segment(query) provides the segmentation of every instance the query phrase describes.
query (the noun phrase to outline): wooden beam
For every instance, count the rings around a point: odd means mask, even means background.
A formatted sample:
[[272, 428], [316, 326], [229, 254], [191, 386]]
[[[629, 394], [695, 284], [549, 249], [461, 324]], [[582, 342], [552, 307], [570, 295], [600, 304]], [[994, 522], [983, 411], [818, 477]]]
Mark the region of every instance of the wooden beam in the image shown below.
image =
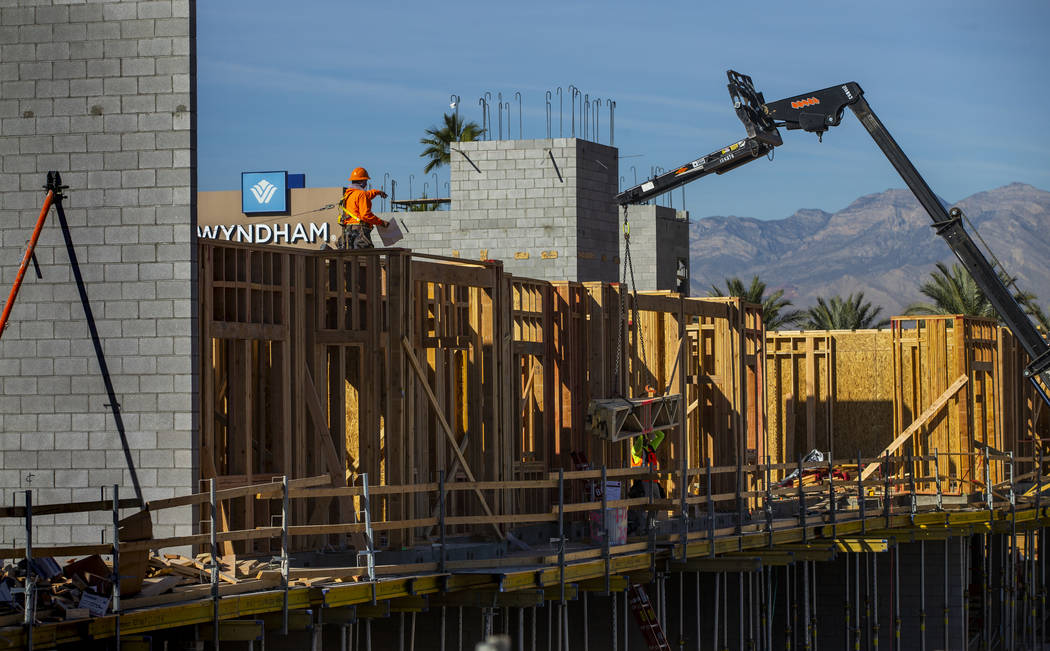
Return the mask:
[[[952, 396], [962, 388], [968, 381], [967, 376], [963, 375], [954, 382], [901, 433], [889, 446], [879, 453], [878, 457], [883, 457], [894, 452], [912, 436], [944, 406]], [[880, 461], [875, 461], [867, 466], [860, 475], [862, 481], [868, 478], [880, 465]]]

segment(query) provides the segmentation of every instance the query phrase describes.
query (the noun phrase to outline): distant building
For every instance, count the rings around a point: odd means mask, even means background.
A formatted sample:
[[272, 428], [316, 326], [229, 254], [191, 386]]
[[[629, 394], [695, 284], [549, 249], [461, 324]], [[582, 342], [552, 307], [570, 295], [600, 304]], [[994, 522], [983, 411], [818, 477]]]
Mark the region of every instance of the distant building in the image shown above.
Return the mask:
[[[577, 138], [481, 141], [455, 143], [450, 168], [450, 210], [379, 213], [384, 219], [397, 218], [404, 226], [405, 238], [397, 245], [430, 254], [477, 259], [500, 259], [510, 273], [544, 280], [615, 281], [622, 279], [623, 244], [622, 215], [614, 200], [618, 189], [618, 149]], [[294, 188], [287, 190], [287, 206], [280, 212], [245, 213], [243, 202], [276, 194], [265, 179], [254, 190], [200, 193], [198, 204], [198, 232], [199, 236], [258, 243], [320, 247], [333, 246], [339, 234], [338, 209], [317, 210], [340, 200], [342, 188]], [[630, 211], [633, 273], [639, 290], [688, 291], [689, 260], [688, 239], [688, 212], [657, 206], [631, 206]]]

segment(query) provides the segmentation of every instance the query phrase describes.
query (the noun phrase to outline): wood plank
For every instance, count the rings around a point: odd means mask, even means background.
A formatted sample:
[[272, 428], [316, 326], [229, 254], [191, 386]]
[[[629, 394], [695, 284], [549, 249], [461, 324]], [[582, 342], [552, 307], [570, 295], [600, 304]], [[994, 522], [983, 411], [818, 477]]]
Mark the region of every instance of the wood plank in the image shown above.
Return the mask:
[[414, 258], [411, 264], [411, 275], [416, 278], [425, 279], [429, 282], [453, 284], [463, 286], [483, 287], [487, 288], [492, 287], [492, 273], [488, 268], [458, 264], [438, 263], [425, 261]]
[[218, 339], [251, 340], [284, 340], [287, 335], [287, 327], [283, 325], [243, 323], [234, 323], [222, 321], [211, 321], [209, 325], [209, 336]]
[[[878, 455], [880, 456], [892, 454], [944, 406], [968, 381], [967, 376], [961, 376], [951, 385], [921, 413], [917, 419], [888, 446]], [[867, 466], [861, 474], [861, 480], [867, 479], [878, 467], [880, 462], [876, 461]]]

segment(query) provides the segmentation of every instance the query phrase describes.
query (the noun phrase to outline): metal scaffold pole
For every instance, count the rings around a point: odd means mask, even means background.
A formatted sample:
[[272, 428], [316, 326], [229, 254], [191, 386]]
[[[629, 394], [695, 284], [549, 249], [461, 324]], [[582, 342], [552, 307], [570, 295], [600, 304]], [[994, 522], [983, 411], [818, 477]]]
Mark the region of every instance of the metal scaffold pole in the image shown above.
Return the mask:
[[[114, 615], [115, 633], [115, 644], [117, 651], [120, 651], [121, 645], [120, 611], [121, 607], [120, 577], [119, 528], [120, 524], [119, 499], [119, 485], [115, 483], [112, 487], [112, 492], [113, 558], [113, 584], [112, 611]], [[216, 626], [217, 628], [217, 607], [215, 611]], [[215, 649], [219, 649], [216, 644]]]
[[894, 651], [901, 651], [901, 629], [902, 625], [900, 597], [901, 590], [900, 579], [900, 565], [899, 544], [894, 543], [893, 552], [893, 585], [894, 607]]
[[215, 479], [211, 478], [209, 482], [210, 543], [211, 559], [210, 563], [213, 630], [213, 648], [217, 651], [219, 647], [219, 575], [217, 529], [217, 509], [215, 483]]
[[920, 602], [919, 621], [920, 643], [920, 651], [926, 651], [926, 621], [925, 598], [925, 540], [921, 538], [919, 542], [920, 548], [920, 567], [919, 580]]
[[879, 621], [878, 575], [878, 553], [871, 554], [872, 568], [872, 582], [871, 586], [872, 594], [872, 616], [871, 620], [873, 648], [877, 651], [879, 647], [879, 634], [880, 630]]
[[949, 560], [950, 552], [950, 537], [946, 537], [944, 541], [944, 550], [943, 548], [944, 560], [943, 568], [944, 584], [943, 621], [942, 620], [943, 632], [943, 639], [944, 649], [950, 648], [949, 622], [950, 610], [949, 600], [950, 590]]

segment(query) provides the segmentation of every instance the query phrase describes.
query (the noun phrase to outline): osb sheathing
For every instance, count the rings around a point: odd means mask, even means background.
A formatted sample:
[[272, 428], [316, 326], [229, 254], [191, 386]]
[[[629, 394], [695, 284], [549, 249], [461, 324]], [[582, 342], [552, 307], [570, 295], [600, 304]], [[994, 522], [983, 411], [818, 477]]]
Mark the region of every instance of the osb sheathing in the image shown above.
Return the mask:
[[767, 332], [767, 390], [768, 436], [773, 459], [777, 462], [792, 462], [814, 449], [832, 453], [836, 459], [876, 453], [893, 438], [893, 358], [890, 330], [860, 330], [852, 331]]

